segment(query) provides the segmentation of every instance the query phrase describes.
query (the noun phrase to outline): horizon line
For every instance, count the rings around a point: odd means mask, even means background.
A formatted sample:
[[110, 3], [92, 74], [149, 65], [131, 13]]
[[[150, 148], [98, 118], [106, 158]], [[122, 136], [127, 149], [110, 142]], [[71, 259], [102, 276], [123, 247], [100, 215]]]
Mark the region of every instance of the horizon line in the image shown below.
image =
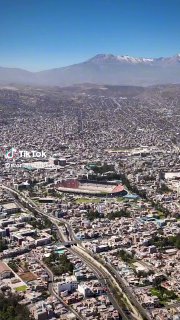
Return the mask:
[[27, 67], [9, 66], [10, 65], [6, 66], [0, 65], [0, 68], [11, 69], [16, 69], [25, 71], [31, 73], [39, 73], [39, 72], [52, 70], [64, 68], [68, 67], [82, 63], [86, 62], [94, 58], [99, 55], [104, 55], [118, 57], [122, 57], [137, 58], [142, 59], [140, 58], [149, 59], [158, 59], [163, 58], [180, 57], [180, 53], [177, 53], [173, 55], [163, 55], [158, 57], [146, 56], [147, 57], [133, 55], [123, 54], [119, 55], [110, 53], [98, 53], [84, 60], [78, 62], [66, 64], [62, 66], [56, 66], [48, 68], [44, 68], [39, 70], [31, 70]]

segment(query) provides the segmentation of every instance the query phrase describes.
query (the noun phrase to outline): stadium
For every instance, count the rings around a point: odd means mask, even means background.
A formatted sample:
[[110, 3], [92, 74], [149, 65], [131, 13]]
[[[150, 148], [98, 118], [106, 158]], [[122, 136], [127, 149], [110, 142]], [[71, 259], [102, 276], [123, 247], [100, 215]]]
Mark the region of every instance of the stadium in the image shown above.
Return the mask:
[[80, 194], [96, 196], [110, 196], [114, 197], [119, 196], [126, 196], [127, 192], [122, 184], [111, 183], [107, 183], [87, 182], [81, 182], [77, 179], [65, 179], [67, 180], [62, 180], [57, 182], [54, 185], [55, 189], [62, 192], [69, 193]]

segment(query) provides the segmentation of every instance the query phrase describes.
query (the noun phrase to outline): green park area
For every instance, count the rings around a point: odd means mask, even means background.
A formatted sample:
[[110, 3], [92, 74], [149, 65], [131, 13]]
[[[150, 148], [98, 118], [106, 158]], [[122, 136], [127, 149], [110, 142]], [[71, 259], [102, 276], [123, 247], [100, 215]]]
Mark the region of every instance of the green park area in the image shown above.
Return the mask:
[[25, 292], [27, 290], [27, 286], [25, 285], [18, 287], [15, 289], [17, 293], [18, 292]]
[[165, 288], [161, 286], [157, 286], [157, 287], [151, 289], [151, 293], [153, 296], [157, 296], [162, 304], [163, 304], [172, 300], [178, 299], [177, 298], [177, 296], [174, 291], [170, 290], [168, 290]]
[[127, 201], [125, 198], [121, 197], [117, 197], [115, 200], [118, 202], [128, 202], [128, 198]]
[[68, 273], [72, 275], [73, 271], [73, 265], [70, 261], [65, 254], [63, 254], [61, 255], [55, 252], [52, 252], [50, 256], [46, 258], [44, 258], [44, 262], [51, 270], [55, 276], [59, 276], [65, 273]]

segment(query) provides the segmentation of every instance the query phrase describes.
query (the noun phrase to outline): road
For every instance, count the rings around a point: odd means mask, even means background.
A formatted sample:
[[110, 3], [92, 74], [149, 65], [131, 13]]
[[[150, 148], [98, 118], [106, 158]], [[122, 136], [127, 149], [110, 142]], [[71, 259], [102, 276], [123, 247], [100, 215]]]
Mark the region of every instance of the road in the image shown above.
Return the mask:
[[107, 288], [108, 289], [107, 294], [112, 304], [118, 311], [124, 320], [129, 320], [133, 318], [131, 317], [126, 315], [122, 308], [119, 304], [114, 296], [111, 292], [112, 286], [108, 280], [107, 273], [104, 272], [102, 268], [101, 270], [97, 267], [87, 258], [82, 254], [79, 252], [77, 248], [72, 248], [68, 250], [77, 256], [82, 260], [83, 260], [86, 265], [92, 270], [97, 277], [102, 286]]
[[[49, 276], [49, 282], [48, 289], [51, 294], [52, 295], [56, 297], [67, 309], [68, 310], [74, 314], [75, 314], [76, 318], [80, 320], [85, 320], [85, 318], [81, 315], [69, 305], [65, 303], [63, 299], [60, 297], [59, 296], [54, 289], [54, 278], [53, 274], [49, 268], [41, 261], [42, 262], [40, 262], [44, 269], [45, 269]], [[37, 262], [39, 262], [38, 260]]]
[[[63, 299], [60, 297], [59, 296], [54, 289], [54, 278], [53, 274], [49, 268], [44, 264], [42, 260], [37, 260], [37, 262], [41, 264], [46, 271], [48, 273], [50, 282], [49, 283], [48, 288], [49, 292], [59, 300], [67, 309], [75, 315], [77, 319], [81, 320], [85, 320], [85, 318], [81, 315], [69, 305], [65, 303]], [[22, 209], [24, 209], [23, 205], [17, 200], [16, 199], [16, 203], [21, 206]], [[15, 191], [13, 189], [9, 189], [8, 187], [8, 191], [12, 193], [14, 193], [11, 191]], [[59, 233], [59, 229], [58, 227], [58, 231]], [[60, 238], [63, 240], [65, 239]], [[60, 232], [59, 235], [61, 235]]]
[[[81, 247], [81, 241], [77, 241], [74, 233], [69, 223], [65, 220], [59, 219], [48, 215], [41, 211], [33, 201], [18, 191], [4, 185], [0, 185], [0, 186], [8, 191], [12, 194], [18, 197], [19, 201], [25, 205], [31, 211], [35, 214], [38, 214], [47, 218], [55, 225], [56, 225], [60, 239], [64, 241], [65, 240], [60, 230], [59, 222], [63, 221], [67, 228], [69, 233], [69, 237], [71, 241], [76, 240]], [[77, 248], [71, 248], [72, 253], [80, 256], [83, 261], [95, 272], [99, 279], [110, 277], [112, 278], [113, 282], [117, 284], [116, 288], [117, 292], [121, 295], [121, 291], [117, 288], [122, 284], [122, 279], [117, 275], [117, 271], [114, 269], [111, 275], [107, 268], [107, 271], [104, 267], [100, 270], [97, 266], [97, 262], [89, 253], [85, 252], [79, 252]], [[125, 287], [123, 283], [123, 290], [127, 297], [136, 308], [133, 308], [136, 310], [136, 314], [133, 315], [131, 314], [127, 317], [120, 305], [118, 303], [114, 295], [109, 291], [110, 296], [114, 306], [119, 311], [121, 315], [123, 320], [139, 319], [142, 320], [151, 320], [149, 316], [146, 313], [146, 312], [138, 302], [132, 294], [132, 292]], [[111, 287], [113, 286], [111, 280], [108, 284], [110, 290], [115, 289]], [[85, 249], [82, 247], [83, 251]], [[94, 259], [94, 261], [91, 260]], [[129, 307], [126, 308], [129, 309]], [[135, 316], [138, 315], [138, 317]], [[107, 282], [106, 285], [107, 287]]]
[[119, 275], [118, 271], [110, 264], [106, 263], [106, 264], [120, 284], [120, 285], [123, 290], [133, 303], [135, 306], [140, 312], [143, 317], [149, 320], [151, 320], [150, 316], [148, 315], [146, 311], [137, 300], [132, 292], [126, 285], [122, 279]]

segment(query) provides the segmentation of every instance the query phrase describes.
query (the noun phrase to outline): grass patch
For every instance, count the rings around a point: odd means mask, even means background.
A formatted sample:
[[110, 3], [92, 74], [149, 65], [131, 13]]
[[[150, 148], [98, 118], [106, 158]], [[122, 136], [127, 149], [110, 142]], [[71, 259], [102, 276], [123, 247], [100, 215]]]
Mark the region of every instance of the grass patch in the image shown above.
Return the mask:
[[76, 204], [89, 203], [98, 203], [102, 200], [101, 199], [95, 198], [79, 198], [75, 200]]
[[158, 211], [158, 215], [159, 219], [165, 219], [165, 216], [162, 211]]
[[153, 296], [157, 296], [159, 299], [161, 303], [163, 303], [173, 300], [177, 299], [177, 296], [174, 291], [165, 289], [164, 287], [158, 286], [159, 287], [152, 288], [150, 291]]
[[122, 198], [124, 197], [122, 197], [116, 198], [116, 201], [119, 202], [125, 202], [126, 199]]
[[154, 288], [151, 289], [151, 294], [154, 296], [159, 296], [160, 295], [160, 291], [158, 289]]
[[25, 292], [27, 290], [27, 286], [25, 285], [18, 287], [14, 290], [17, 292]]

